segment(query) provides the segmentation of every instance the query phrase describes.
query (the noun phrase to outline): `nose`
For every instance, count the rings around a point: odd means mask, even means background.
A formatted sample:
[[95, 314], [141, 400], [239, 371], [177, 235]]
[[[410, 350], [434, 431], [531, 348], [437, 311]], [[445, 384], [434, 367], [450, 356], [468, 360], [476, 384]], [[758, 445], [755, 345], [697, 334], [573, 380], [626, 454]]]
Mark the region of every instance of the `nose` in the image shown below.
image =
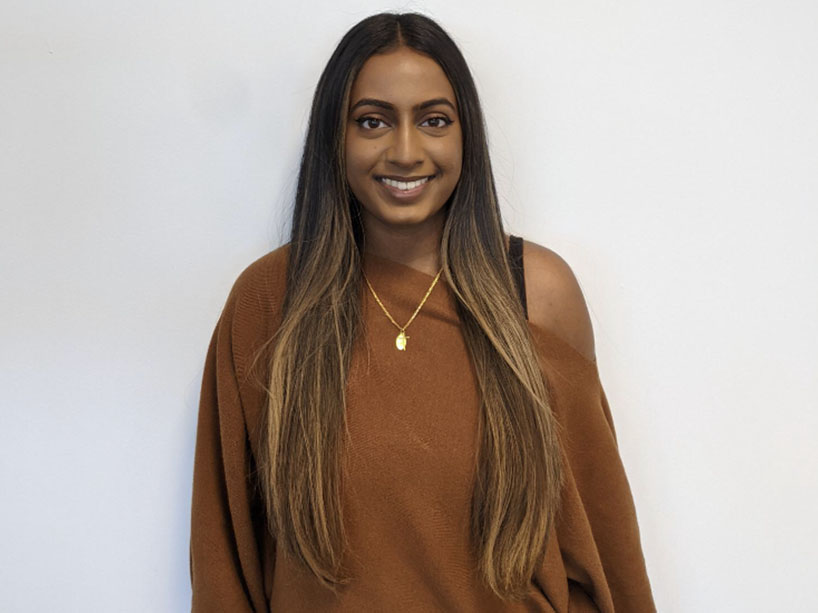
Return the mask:
[[393, 139], [391, 145], [387, 151], [387, 161], [397, 166], [404, 167], [412, 167], [423, 162], [423, 150], [421, 138], [412, 122], [401, 122], [393, 133]]

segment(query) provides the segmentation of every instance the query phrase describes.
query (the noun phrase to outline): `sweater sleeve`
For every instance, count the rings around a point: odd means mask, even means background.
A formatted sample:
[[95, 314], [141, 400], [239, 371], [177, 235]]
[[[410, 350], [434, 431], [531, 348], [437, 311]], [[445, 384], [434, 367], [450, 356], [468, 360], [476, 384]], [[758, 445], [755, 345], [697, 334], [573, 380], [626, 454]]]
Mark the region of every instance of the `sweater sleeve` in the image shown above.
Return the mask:
[[532, 327], [543, 362], [553, 410], [558, 422], [564, 462], [565, 479], [553, 543], [547, 550], [546, 561], [534, 577], [558, 612], [630, 613], [655, 613], [656, 609], [646, 568], [634, 501], [617, 440], [611, 408], [601, 382], [597, 362], [589, 360], [556, 335], [538, 327]]
[[207, 353], [200, 398], [194, 460], [190, 544], [190, 569], [192, 592], [192, 612], [197, 613], [229, 611], [235, 613], [267, 611], [263, 577], [261, 536], [265, 527], [259, 511], [260, 501], [252, 480], [252, 457], [239, 387], [232, 337], [233, 312], [236, 302], [232, 293], [213, 333]]
[[[586, 560], [585, 568], [575, 574], [579, 584], [597, 599], [601, 610], [634, 613], [654, 613], [656, 609], [654, 604], [642, 549], [640, 533], [632, 493], [618, 446], [611, 410], [599, 376], [596, 362], [587, 362], [579, 370], [577, 383], [563, 417], [566, 450], [575, 487], [570, 504], [574, 507], [571, 515], [585, 519], [578, 524], [586, 524], [596, 552], [578, 551], [570, 538], [565, 541], [570, 545], [564, 556], [569, 569], [581, 560]], [[597, 565], [590, 560], [599, 561], [601, 568], [596, 581], [584, 582], [596, 574], [592, 569]]]

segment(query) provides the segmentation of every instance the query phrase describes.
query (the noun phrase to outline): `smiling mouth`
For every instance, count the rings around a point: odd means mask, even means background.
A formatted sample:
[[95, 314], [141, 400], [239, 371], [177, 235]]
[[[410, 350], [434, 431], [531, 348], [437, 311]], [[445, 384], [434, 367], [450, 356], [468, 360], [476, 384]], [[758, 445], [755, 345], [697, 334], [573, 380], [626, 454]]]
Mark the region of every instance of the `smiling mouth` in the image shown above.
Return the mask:
[[376, 177], [376, 180], [394, 189], [407, 192], [414, 190], [423, 185], [435, 177], [433, 175], [410, 181], [401, 181], [386, 177]]

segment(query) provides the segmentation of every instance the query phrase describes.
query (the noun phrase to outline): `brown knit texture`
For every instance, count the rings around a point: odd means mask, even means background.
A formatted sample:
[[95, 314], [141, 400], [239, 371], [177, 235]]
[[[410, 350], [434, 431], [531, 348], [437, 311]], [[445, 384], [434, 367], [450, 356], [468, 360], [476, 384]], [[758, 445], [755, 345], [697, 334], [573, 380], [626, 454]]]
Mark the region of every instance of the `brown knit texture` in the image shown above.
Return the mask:
[[[631, 491], [617, 446], [612, 416], [595, 362], [591, 362], [550, 331], [529, 323], [551, 395], [552, 407], [562, 428], [566, 480], [557, 524], [524, 602], [504, 602], [480, 584], [469, 542], [470, 499], [475, 477], [479, 408], [476, 382], [459, 326], [452, 294], [442, 277], [408, 330], [407, 351], [395, 349], [396, 330], [368, 291], [363, 293], [366, 333], [352, 361], [347, 392], [349, 436], [344, 451], [348, 471], [343, 488], [343, 517], [351, 538], [347, 561], [356, 578], [337, 595], [320, 586], [311, 575], [275, 550], [275, 542], [266, 532], [263, 505], [254, 479], [257, 433], [267, 397], [255, 380], [264, 373], [249, 371], [256, 349], [276, 331], [284, 292], [287, 244], [258, 259], [244, 270], [233, 286], [213, 334], [207, 354], [201, 392], [194, 464], [190, 551], [193, 612], [289, 612], [342, 611], [560, 612], [647, 613], [655, 611]], [[434, 277], [389, 260], [366, 254], [363, 269], [396, 321], [407, 322]]]

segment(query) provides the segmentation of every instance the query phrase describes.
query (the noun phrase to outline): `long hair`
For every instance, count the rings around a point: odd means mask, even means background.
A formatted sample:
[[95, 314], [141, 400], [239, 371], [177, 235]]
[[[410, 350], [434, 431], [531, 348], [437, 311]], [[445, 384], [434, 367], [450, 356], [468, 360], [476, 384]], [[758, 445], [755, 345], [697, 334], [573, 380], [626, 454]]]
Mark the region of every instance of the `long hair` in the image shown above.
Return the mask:
[[524, 599], [535, 570], [542, 562], [557, 512], [563, 476], [557, 423], [552, 413], [546, 385], [507, 261], [504, 234], [477, 90], [465, 60], [452, 38], [436, 23], [424, 15], [383, 13], [363, 19], [342, 38], [322, 73], [314, 95], [297, 184], [281, 323], [268, 346], [267, 405], [259, 435], [259, 484], [266, 506], [268, 527], [280, 551], [302, 564], [326, 587], [335, 591], [353, 579], [341, 564], [348, 540], [341, 513], [342, 447], [346, 433], [345, 392], [352, 349], [363, 328], [361, 297], [363, 236], [359, 204], [347, 185], [344, 146], [350, 89], [367, 58], [406, 45], [439, 63], [454, 89], [463, 136], [462, 176], [448, 201], [440, 248], [442, 268], [453, 294], [467, 349], [475, 370], [481, 401], [480, 432], [471, 509], [471, 543], [483, 583], [503, 599]]

